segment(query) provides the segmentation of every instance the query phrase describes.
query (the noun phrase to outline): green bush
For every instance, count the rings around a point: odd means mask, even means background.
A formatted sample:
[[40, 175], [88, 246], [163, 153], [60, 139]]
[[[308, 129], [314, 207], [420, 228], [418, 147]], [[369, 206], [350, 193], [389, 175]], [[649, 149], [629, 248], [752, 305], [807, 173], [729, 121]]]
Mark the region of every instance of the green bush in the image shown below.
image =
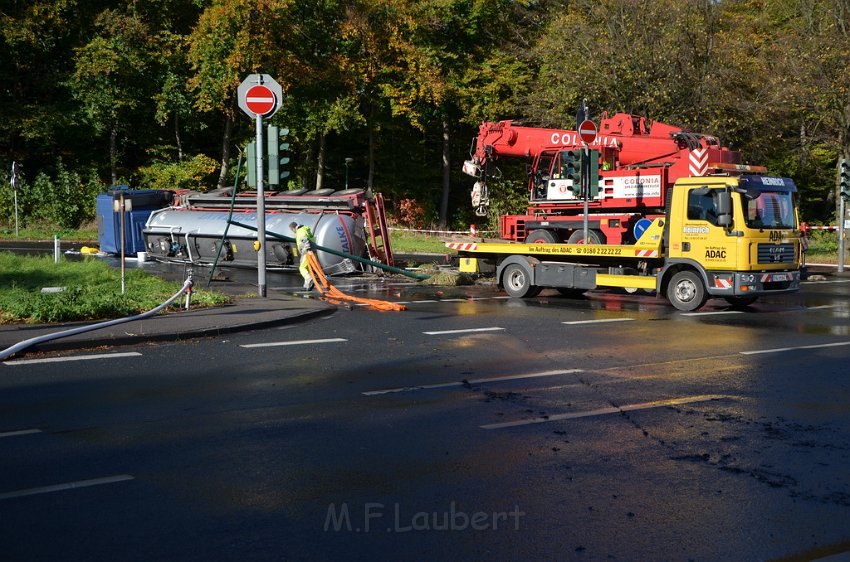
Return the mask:
[[828, 231], [814, 230], [808, 232], [807, 236], [809, 245], [808, 249], [808, 253], [836, 253], [838, 250], [838, 233], [833, 231]]
[[209, 185], [215, 184], [211, 177], [219, 166], [213, 158], [200, 154], [181, 162], [155, 162], [149, 166], [139, 168], [135, 177], [135, 183], [142, 189], [186, 189], [196, 191], [205, 191]]
[[478, 230], [489, 230], [497, 232], [490, 237], [498, 237], [500, 230], [500, 216], [508, 214], [525, 214], [529, 201], [527, 182], [522, 180], [491, 179], [487, 182], [490, 201], [490, 205], [486, 219], [486, 229], [483, 224]]
[[[61, 229], [77, 229], [83, 224], [93, 221], [96, 215], [96, 196], [106, 188], [93, 169], [80, 172], [68, 169], [59, 158], [54, 174], [39, 172], [31, 183], [23, 176], [19, 176], [18, 201], [18, 221], [21, 228], [33, 225], [44, 226], [48, 225]], [[15, 220], [14, 195], [7, 177], [0, 192], [0, 224], [13, 226]]]

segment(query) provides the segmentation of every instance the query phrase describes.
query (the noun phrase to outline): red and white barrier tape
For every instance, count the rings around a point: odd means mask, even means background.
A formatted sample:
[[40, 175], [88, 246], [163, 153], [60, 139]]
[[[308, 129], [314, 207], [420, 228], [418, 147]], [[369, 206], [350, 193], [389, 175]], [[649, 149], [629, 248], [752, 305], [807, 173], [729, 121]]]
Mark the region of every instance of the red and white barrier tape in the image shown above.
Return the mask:
[[445, 235], [464, 235], [477, 236], [480, 234], [491, 234], [496, 232], [494, 231], [480, 231], [474, 228], [470, 228], [469, 230], [461, 231], [430, 230], [422, 229], [415, 229], [391, 227], [387, 230], [393, 231], [408, 232], [432, 234]]
[[840, 228], [837, 226], [808, 226], [804, 229], [807, 230], [819, 230], [836, 231]]

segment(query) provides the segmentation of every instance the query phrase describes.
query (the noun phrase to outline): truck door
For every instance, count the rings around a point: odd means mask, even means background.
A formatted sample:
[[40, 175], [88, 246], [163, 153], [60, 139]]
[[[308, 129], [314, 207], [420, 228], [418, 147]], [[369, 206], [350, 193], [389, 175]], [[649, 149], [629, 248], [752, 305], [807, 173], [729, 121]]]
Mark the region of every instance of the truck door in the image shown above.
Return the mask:
[[547, 187], [546, 199], [550, 201], [556, 201], [573, 200], [578, 198], [579, 186], [573, 186], [573, 179], [568, 179], [568, 174], [567, 170], [569, 161], [566, 151], [561, 151], [554, 160], [552, 166], [552, 172]]
[[555, 151], [542, 151], [539, 155], [534, 163], [530, 177], [530, 192], [532, 201], [543, 201], [547, 200], [547, 191], [551, 176], [554, 163], [557, 170], [557, 160]]
[[[696, 187], [690, 190], [687, 195], [686, 213], [682, 223], [680, 243], [670, 243], [670, 258], [690, 259], [702, 264], [706, 270], [726, 270], [735, 269], [737, 264], [737, 251], [736, 238], [727, 236], [725, 228], [718, 225], [718, 215], [717, 204], [718, 196], [725, 191], [725, 187]], [[672, 221], [672, 225], [679, 221]]]

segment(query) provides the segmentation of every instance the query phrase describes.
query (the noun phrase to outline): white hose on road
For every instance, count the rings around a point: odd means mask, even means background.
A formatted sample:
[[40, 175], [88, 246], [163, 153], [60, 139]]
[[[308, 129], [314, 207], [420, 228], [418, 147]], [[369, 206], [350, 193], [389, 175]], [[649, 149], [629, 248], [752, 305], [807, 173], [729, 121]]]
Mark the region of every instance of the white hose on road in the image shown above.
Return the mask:
[[85, 326], [32, 338], [18, 343], [0, 352], [0, 361], [5, 360], [17, 353], [34, 345], [95, 330], [133, 321], [147, 318], [154, 315], [164, 308], [168, 306], [193, 286], [193, 280], [191, 274], [183, 284], [182, 288], [165, 302], [151, 310], [134, 316], [107, 321], [96, 324]]

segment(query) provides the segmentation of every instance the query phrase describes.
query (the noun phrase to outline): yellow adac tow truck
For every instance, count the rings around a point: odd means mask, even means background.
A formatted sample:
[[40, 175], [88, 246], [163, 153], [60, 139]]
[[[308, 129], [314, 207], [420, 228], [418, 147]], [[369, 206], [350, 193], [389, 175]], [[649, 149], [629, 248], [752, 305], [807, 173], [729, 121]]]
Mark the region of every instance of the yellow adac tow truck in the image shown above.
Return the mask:
[[459, 252], [462, 271], [479, 271], [484, 263], [494, 266], [499, 284], [511, 297], [534, 297], [544, 288], [554, 288], [566, 295], [577, 295], [596, 288], [641, 289], [664, 296], [680, 311], [692, 311], [701, 308], [709, 298], [723, 298], [734, 306], [748, 306], [761, 296], [797, 291], [800, 283], [801, 235], [797, 206], [797, 188], [790, 178], [756, 175], [683, 177], [668, 191], [665, 213], [636, 218], [635, 225], [642, 231], [634, 245], [597, 245], [546, 243], [478, 242], [447, 242], [446, 246]]

